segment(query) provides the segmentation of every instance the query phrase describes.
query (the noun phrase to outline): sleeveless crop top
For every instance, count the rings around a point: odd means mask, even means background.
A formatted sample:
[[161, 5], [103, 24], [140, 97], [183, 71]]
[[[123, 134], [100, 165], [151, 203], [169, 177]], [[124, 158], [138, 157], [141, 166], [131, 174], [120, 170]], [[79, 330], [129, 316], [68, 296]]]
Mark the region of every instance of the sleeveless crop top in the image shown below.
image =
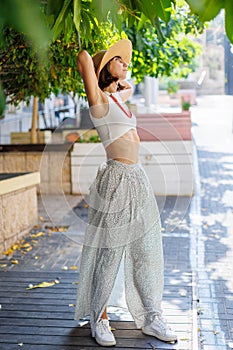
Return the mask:
[[[92, 121], [105, 148], [115, 141], [131, 129], [136, 129], [136, 118], [132, 113], [132, 117], [128, 117], [124, 112], [110, 96], [110, 94], [105, 92], [108, 99], [109, 105], [109, 109], [106, 115], [100, 118], [96, 118], [92, 116], [90, 111], [90, 117]], [[117, 92], [112, 94], [127, 112], [127, 107], [125, 106]]]

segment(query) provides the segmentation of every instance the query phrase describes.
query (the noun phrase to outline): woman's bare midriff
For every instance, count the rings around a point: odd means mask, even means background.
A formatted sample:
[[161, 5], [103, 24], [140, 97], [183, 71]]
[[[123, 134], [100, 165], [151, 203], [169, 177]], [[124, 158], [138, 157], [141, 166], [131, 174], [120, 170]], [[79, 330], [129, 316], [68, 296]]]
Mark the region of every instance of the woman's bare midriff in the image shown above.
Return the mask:
[[135, 129], [131, 129], [115, 141], [112, 143], [107, 147], [106, 146], [106, 151], [107, 159], [111, 159], [119, 161], [128, 164], [133, 164], [138, 163], [139, 157], [139, 150], [140, 140], [136, 130]]

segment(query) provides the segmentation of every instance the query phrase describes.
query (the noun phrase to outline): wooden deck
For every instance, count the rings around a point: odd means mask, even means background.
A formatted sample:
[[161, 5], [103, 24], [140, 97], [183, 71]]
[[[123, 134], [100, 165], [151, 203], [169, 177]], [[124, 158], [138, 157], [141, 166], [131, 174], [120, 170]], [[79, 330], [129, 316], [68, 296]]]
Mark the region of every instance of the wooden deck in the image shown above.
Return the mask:
[[[26, 240], [33, 248], [29, 251], [16, 250], [12, 256], [0, 259], [0, 350], [89, 350], [100, 349], [91, 335], [90, 328], [88, 323], [82, 327], [78, 327], [78, 322], [74, 320], [74, 307], [77, 287], [81, 246], [71, 239], [68, 234], [51, 233], [36, 238], [29, 235]], [[177, 333], [179, 341], [175, 344], [168, 344], [159, 341], [152, 337], [143, 335], [141, 331], [137, 330], [129, 314], [120, 312], [109, 315], [117, 343], [115, 349], [190, 350], [198, 350], [193, 347], [193, 315], [192, 274], [190, 264], [190, 236], [188, 230], [188, 219], [187, 214], [179, 228], [173, 231], [174, 223], [177, 219], [178, 209], [182, 212], [187, 206], [188, 198], [178, 199], [168, 197], [165, 203], [160, 197], [158, 204], [163, 207], [162, 216], [163, 227], [167, 227], [163, 237], [165, 265], [165, 283], [163, 305], [164, 315], [172, 327]], [[53, 281], [57, 279], [61, 282], [50, 287], [27, 290], [29, 284], [37, 284], [44, 281]], [[88, 211], [82, 203], [75, 209], [77, 215], [85, 219]], [[12, 264], [12, 259], [18, 259], [18, 264]], [[70, 269], [77, 265], [77, 270]]]
[[[0, 301], [1, 305], [0, 316], [0, 350], [12, 350], [21, 348], [25, 350], [74, 350], [95, 349], [100, 348], [91, 337], [89, 323], [81, 327], [77, 327], [77, 321], [73, 321], [77, 276], [77, 272], [63, 271], [56, 272], [34, 271], [9, 271], [0, 273]], [[180, 340], [177, 344], [167, 344], [159, 341], [152, 337], [144, 336], [141, 331], [136, 329], [133, 322], [115, 321], [111, 322], [117, 342], [115, 349], [165, 349], [169, 350], [173, 349], [191, 349], [190, 321], [182, 313], [178, 314], [175, 308], [171, 308], [168, 313], [169, 319], [172, 320], [173, 326], [178, 332]], [[50, 287], [27, 290], [28, 284], [36, 284], [43, 281], [51, 281], [58, 278], [60, 279], [60, 283]], [[188, 306], [185, 300], [182, 307], [187, 310]], [[171, 293], [166, 299], [172, 298]]]

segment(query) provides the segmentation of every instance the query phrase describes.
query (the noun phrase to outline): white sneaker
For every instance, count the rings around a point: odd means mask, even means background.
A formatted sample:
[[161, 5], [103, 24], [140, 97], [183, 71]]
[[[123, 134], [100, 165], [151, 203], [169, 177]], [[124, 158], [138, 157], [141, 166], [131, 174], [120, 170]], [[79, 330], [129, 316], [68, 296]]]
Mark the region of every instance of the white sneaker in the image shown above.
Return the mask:
[[95, 337], [97, 343], [102, 346], [112, 346], [116, 345], [116, 341], [114, 336], [112, 332], [110, 327], [109, 322], [107, 319], [100, 319], [96, 325], [94, 338]]
[[142, 328], [142, 332], [145, 334], [153, 336], [159, 339], [160, 340], [167, 342], [177, 341], [177, 336], [173, 330], [169, 327], [164, 319], [160, 316], [156, 316], [153, 322], [149, 325]]

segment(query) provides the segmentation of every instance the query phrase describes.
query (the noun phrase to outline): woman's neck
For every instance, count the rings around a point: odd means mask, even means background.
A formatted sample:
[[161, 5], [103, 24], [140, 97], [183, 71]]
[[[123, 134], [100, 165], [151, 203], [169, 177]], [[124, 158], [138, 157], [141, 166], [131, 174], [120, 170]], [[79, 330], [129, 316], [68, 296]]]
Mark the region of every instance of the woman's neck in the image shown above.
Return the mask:
[[113, 93], [117, 91], [118, 85], [118, 81], [116, 82], [112, 82], [109, 86], [104, 89], [104, 91], [106, 91], [110, 93]]

